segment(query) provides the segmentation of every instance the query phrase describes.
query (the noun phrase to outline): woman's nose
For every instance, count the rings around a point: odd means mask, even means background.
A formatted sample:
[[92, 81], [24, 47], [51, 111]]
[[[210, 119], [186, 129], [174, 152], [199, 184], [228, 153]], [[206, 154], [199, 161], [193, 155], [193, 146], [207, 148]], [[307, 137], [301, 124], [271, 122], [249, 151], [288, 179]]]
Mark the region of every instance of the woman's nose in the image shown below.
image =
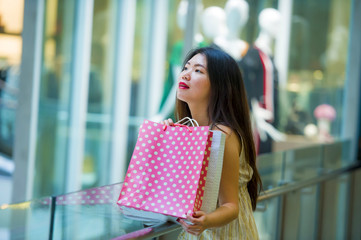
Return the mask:
[[185, 72], [182, 77], [182, 79], [186, 80], [190, 80], [190, 77], [188, 72]]

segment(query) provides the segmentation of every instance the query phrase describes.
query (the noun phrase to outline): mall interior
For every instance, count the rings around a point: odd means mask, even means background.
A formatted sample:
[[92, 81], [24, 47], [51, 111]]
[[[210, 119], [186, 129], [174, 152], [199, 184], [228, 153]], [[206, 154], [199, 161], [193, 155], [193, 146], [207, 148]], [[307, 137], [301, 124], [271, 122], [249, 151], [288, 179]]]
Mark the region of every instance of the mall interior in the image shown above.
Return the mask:
[[361, 0], [79, 0], [0, 0], [0, 239], [176, 239], [182, 228], [179, 224], [167, 221], [138, 219], [125, 215], [117, 203], [138, 138], [140, 126], [146, 120], [155, 122], [174, 117], [174, 107], [183, 58], [192, 48], [208, 46], [222, 49], [235, 59], [242, 73], [251, 114], [258, 168], [263, 186], [254, 215], [260, 239], [361, 239], [361, 13]]

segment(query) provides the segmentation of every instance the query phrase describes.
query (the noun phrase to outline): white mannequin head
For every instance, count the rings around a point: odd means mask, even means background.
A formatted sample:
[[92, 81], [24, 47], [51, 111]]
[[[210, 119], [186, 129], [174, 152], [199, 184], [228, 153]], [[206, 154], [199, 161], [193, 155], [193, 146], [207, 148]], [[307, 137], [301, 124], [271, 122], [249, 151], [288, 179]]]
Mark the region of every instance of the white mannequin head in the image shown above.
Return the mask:
[[247, 22], [248, 21], [249, 13], [249, 7], [248, 3], [244, 0], [228, 0], [226, 3], [225, 8], [226, 18], [226, 22], [228, 30], [228, 34], [235, 34], [239, 35], [240, 31]]
[[212, 41], [216, 38], [216, 37], [225, 35], [226, 31], [225, 20], [226, 22], [226, 16], [225, 12], [222, 8], [214, 6], [205, 9], [202, 15], [201, 24], [202, 22], [202, 30], [205, 36]]
[[275, 38], [280, 28], [281, 20], [281, 15], [279, 11], [275, 9], [271, 8], [268, 8], [264, 9], [260, 12], [258, 20], [259, 20], [259, 25], [262, 32], [269, 35], [270, 37]]

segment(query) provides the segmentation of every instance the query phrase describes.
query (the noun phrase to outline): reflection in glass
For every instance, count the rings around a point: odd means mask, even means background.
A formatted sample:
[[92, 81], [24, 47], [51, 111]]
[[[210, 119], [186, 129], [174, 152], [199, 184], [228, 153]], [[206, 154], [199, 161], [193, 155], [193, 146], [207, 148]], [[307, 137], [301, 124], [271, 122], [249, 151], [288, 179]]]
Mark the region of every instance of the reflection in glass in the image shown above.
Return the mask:
[[[313, 113], [314, 109], [321, 104], [328, 104], [334, 107], [337, 113], [335, 121], [331, 124], [331, 135], [337, 138], [341, 135], [341, 126], [343, 87], [345, 82], [345, 78], [347, 59], [350, 21], [351, 1], [335, 0], [320, 3], [315, 1], [306, 3], [299, 1], [293, 1], [293, 12], [291, 26], [289, 65], [289, 71], [287, 87], [283, 90], [281, 99], [282, 111], [281, 115], [282, 121], [281, 127], [291, 134], [295, 134], [304, 135], [303, 131], [307, 124], [316, 124], [316, 120]], [[292, 121], [291, 115], [294, 108], [297, 110], [297, 120]]]
[[256, 211], [254, 213], [255, 220], [260, 239], [277, 239], [278, 230], [279, 222], [280, 201], [281, 201], [280, 197], [275, 197], [258, 203]]
[[317, 177], [321, 173], [322, 161], [323, 161], [322, 150], [323, 150], [322, 145], [317, 146], [286, 151], [285, 156], [285, 171], [284, 180], [287, 182], [295, 182], [300, 181], [305, 179], [309, 179], [313, 177]]
[[323, 184], [323, 195], [322, 202], [320, 206], [322, 213], [322, 217], [320, 229], [320, 234], [326, 239], [345, 239], [345, 233], [347, 229], [346, 223], [347, 215], [347, 210], [349, 206], [347, 203], [349, 199], [348, 196], [348, 189], [350, 181], [350, 175], [340, 176], [332, 180], [328, 181]]
[[[16, 111], [18, 103], [20, 67], [22, 52], [22, 38], [21, 34], [23, 29], [24, 0], [14, 0], [12, 1], [2, 1], [0, 4], [0, 175], [11, 176], [14, 171], [14, 163], [13, 161], [15, 126]], [[0, 200], [8, 202], [8, 198]]]
[[311, 239], [313, 238], [317, 228], [318, 207], [319, 207], [318, 203], [319, 199], [319, 187], [318, 185], [312, 186], [299, 190], [300, 194], [300, 200], [299, 207], [300, 211], [299, 216], [299, 222], [298, 239]]
[[116, 1], [104, 1], [94, 0], [93, 22], [91, 51], [89, 81], [88, 104], [84, 156], [82, 180], [82, 188], [86, 188], [109, 184], [109, 164], [110, 124], [113, 93], [112, 89], [114, 82], [114, 78], [112, 74], [114, 70], [115, 27], [115, 17], [117, 4]]
[[31, 201], [14, 204], [5, 204], [0, 206], [0, 239], [27, 239], [31, 240], [42, 239], [49, 239], [51, 216], [51, 197]]
[[262, 179], [263, 189], [266, 190], [274, 188], [283, 184], [284, 170], [284, 152], [276, 152], [274, 153], [262, 154], [258, 156], [257, 161], [258, 170], [260, 174]]
[[68, 132], [68, 114], [70, 99], [70, 79], [71, 73], [73, 45], [74, 17], [75, 2], [68, 0], [64, 1], [50, 0], [46, 0], [45, 20], [43, 46], [43, 54], [42, 71], [40, 83], [40, 94], [37, 133], [36, 156], [35, 169], [36, 169], [33, 195], [35, 198], [48, 195], [64, 193], [64, 183], [66, 156]]
[[122, 215], [116, 202], [118, 198], [121, 187], [121, 183], [112, 185], [90, 189], [59, 196], [56, 197], [56, 203], [54, 223], [54, 230], [53, 235], [55, 239], [111, 239], [127, 233], [141, 229], [145, 226], [139, 221], [134, 221], [126, 218]]

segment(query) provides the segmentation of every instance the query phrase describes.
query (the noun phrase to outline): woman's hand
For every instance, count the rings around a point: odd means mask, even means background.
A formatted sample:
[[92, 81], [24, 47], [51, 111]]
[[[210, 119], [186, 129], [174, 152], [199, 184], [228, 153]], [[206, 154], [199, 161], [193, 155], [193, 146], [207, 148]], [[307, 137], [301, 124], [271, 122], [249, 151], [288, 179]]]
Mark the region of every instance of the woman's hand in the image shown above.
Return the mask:
[[205, 212], [201, 211], [198, 211], [194, 213], [193, 212], [193, 216], [187, 214], [187, 218], [186, 219], [192, 224], [188, 224], [185, 220], [181, 219], [178, 220], [178, 221], [181, 225], [185, 231], [189, 233], [197, 236], [201, 234], [203, 231], [207, 229], [207, 215]]
[[160, 123], [164, 125], [166, 124], [168, 126], [173, 126], [174, 124], [173, 120], [170, 118], [167, 119], [160, 122]]
[[220, 184], [218, 202], [219, 200], [219, 207], [214, 211], [207, 214], [201, 211], [197, 211], [192, 216], [187, 214], [187, 221], [181, 219], [178, 221], [186, 232], [197, 236], [207, 229], [220, 227], [225, 225], [238, 218], [239, 210], [238, 188], [239, 170], [239, 157], [241, 153], [241, 145], [240, 140], [236, 134], [229, 128], [218, 124], [218, 128], [227, 134], [226, 139], [224, 154], [222, 173]]

